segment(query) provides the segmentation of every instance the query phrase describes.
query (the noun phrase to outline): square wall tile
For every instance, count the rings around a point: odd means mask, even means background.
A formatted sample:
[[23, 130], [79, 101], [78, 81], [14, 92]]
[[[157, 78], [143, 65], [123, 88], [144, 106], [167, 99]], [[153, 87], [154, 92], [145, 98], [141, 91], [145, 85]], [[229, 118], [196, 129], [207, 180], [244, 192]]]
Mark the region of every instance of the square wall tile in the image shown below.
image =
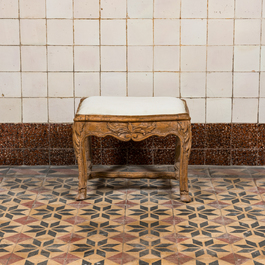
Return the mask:
[[206, 18], [207, 16], [207, 0], [186, 0], [181, 2], [181, 17], [184, 18]]
[[150, 19], [144, 19], [146, 20], [140, 19], [129, 19], [127, 23], [128, 45], [153, 45], [153, 21]]
[[74, 17], [77, 18], [99, 18], [99, 1], [97, 0], [74, 0]]
[[46, 6], [47, 18], [72, 18], [72, 0], [46, 0]]
[[73, 71], [73, 49], [72, 47], [62, 46], [51, 46], [49, 47], [48, 48], [48, 71]]
[[61, 123], [66, 122], [73, 122], [74, 114], [74, 99], [72, 98], [50, 98], [49, 101], [49, 122]]
[[126, 45], [126, 20], [101, 20], [101, 45]]
[[99, 45], [99, 20], [74, 20], [74, 41], [76, 45]]
[[235, 14], [236, 18], [260, 18], [261, 16], [262, 5], [262, 1], [260, 0], [250, 0], [252, 1], [246, 0], [235, 0]]
[[207, 66], [207, 70], [210, 71], [232, 71], [233, 50], [233, 47], [231, 46], [208, 46]]
[[49, 72], [48, 75], [48, 97], [73, 97], [73, 73], [55, 73]]
[[258, 97], [259, 91], [259, 73], [234, 73], [234, 91], [233, 96], [236, 97]]
[[1, 0], [0, 2], [1, 6], [0, 13], [0, 18], [18, 18], [18, 0]]
[[261, 41], [261, 45], [265, 45], [265, 19], [262, 19], [262, 27], [261, 25], [262, 29], [261, 36], [262, 34], [261, 38], [262, 36]]
[[152, 18], [153, 16], [153, 0], [127, 0], [128, 16], [130, 18]]
[[147, 96], [148, 97], [152, 97], [153, 95], [153, 74], [151, 73], [130, 73], [129, 71], [128, 76], [128, 96], [137, 97], [143, 97]]
[[47, 44], [52, 45], [72, 45], [73, 43], [73, 24], [72, 20], [53, 19], [49, 19], [48, 21], [47, 19]]
[[0, 33], [1, 31], [0, 38], [0, 45], [19, 45], [19, 20], [17, 19], [0, 19]]
[[207, 110], [206, 122], [209, 123], [230, 123], [231, 121], [231, 115], [232, 99], [230, 98], [207, 98], [206, 104], [207, 104], [206, 110]]
[[22, 46], [21, 49], [21, 55], [22, 67], [22, 71], [45, 71], [47, 70], [46, 57], [46, 46]]
[[257, 123], [258, 107], [258, 99], [248, 99], [236, 98], [234, 99], [233, 100], [233, 107], [232, 122], [237, 123]]
[[179, 46], [155, 46], [154, 49], [154, 70], [157, 71], [178, 71], [179, 69]]
[[0, 96], [5, 97], [21, 97], [21, 76], [19, 72], [3, 73], [4, 72], [0, 73]]
[[204, 46], [182, 46], [181, 49], [181, 70], [184, 71], [205, 71], [206, 69], [206, 47]]
[[113, 72], [109, 73], [102, 73], [101, 76], [101, 95], [104, 96], [126, 96], [126, 73], [124, 72], [121, 73], [117, 72]]
[[47, 73], [39, 73], [35, 72], [33, 73], [22, 73], [22, 93], [23, 97], [47, 97]]
[[234, 16], [234, 0], [221, 0], [223, 1], [217, 0], [209, 0], [208, 13], [208, 17], [211, 18], [233, 18]]
[[20, 69], [20, 48], [15, 46], [0, 46], [0, 71], [19, 71]]
[[165, 97], [163, 96], [179, 97], [179, 73], [161, 72], [155, 72], [154, 75], [154, 96], [160, 97], [161, 96]]
[[44, 19], [21, 19], [20, 22], [21, 40], [21, 44], [24, 45], [46, 45], [46, 20]]
[[75, 71], [99, 71], [99, 46], [75, 46], [74, 49], [74, 67]]
[[154, 22], [154, 45], [179, 45], [179, 37], [180, 39], [179, 32], [180, 26], [179, 19], [155, 19]]
[[234, 23], [232, 19], [209, 19], [208, 22], [208, 44], [211, 45], [233, 45], [233, 37], [234, 27]]
[[75, 73], [75, 96], [78, 97], [98, 96], [100, 95], [99, 83], [100, 78], [99, 77], [99, 73]]
[[237, 71], [259, 71], [259, 52], [260, 48], [257, 46], [235, 46], [234, 51], [234, 70]]
[[260, 28], [260, 24], [261, 24], [259, 19], [236, 19], [235, 22], [235, 44], [260, 44], [260, 34], [261, 36]]
[[24, 98], [23, 101], [23, 122], [33, 123], [37, 122], [36, 123], [46, 122], [48, 121], [47, 104], [47, 98]]
[[264, 71], [265, 71], [265, 46], [261, 46], [261, 69], [259, 70]]
[[126, 71], [126, 46], [102, 46], [101, 49], [101, 70], [104, 71]]
[[261, 123], [265, 123], [265, 98], [260, 98], [259, 101], [259, 121], [257, 122]]
[[0, 119], [2, 123], [17, 123], [21, 122], [21, 99], [19, 98], [0, 98]]
[[232, 97], [232, 73], [230, 72], [225, 73], [225, 72], [220, 73], [218, 72], [210, 72], [212, 73], [207, 73], [207, 97]]
[[126, 18], [126, 0], [102, 0], [101, 3], [101, 18]]
[[182, 19], [181, 22], [181, 44], [184, 45], [206, 45], [206, 29], [207, 23], [206, 19]]
[[265, 72], [260, 72], [260, 97], [265, 97]]
[[180, 0], [154, 0], [154, 18], [179, 18], [180, 16]]
[[181, 97], [205, 97], [205, 91], [206, 77], [206, 73], [181, 73]]
[[186, 100], [189, 110], [191, 119], [191, 123], [205, 123], [205, 98], [201, 99], [183, 98]]
[[46, 8], [45, 4], [45, 0], [20, 0], [20, 18], [45, 18], [45, 12]]
[[153, 69], [153, 47], [151, 46], [129, 46], [128, 49], [128, 71], [152, 71]]

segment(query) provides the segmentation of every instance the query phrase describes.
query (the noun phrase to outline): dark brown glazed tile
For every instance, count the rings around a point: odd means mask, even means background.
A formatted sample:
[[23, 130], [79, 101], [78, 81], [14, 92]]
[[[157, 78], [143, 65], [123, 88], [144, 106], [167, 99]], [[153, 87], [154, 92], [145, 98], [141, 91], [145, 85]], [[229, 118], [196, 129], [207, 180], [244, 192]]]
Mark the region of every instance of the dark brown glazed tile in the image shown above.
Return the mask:
[[169, 135], [165, 137], [158, 137], [156, 136], [154, 137], [153, 146], [155, 148], [161, 149], [166, 148], [170, 148], [174, 149], [176, 146], [177, 136], [173, 135]]
[[152, 136], [142, 141], [135, 141], [131, 140], [127, 142], [127, 147], [129, 148], [133, 148], [140, 149], [138, 148], [152, 149], [153, 145], [153, 143], [155, 136]]
[[92, 148], [92, 164], [95, 165], [101, 165], [102, 163], [102, 149], [98, 148]]
[[209, 149], [205, 151], [206, 155], [205, 164], [208, 165], [230, 165], [231, 163], [231, 151], [230, 149], [226, 149], [218, 150]]
[[101, 144], [102, 138], [100, 137], [92, 136], [91, 139], [91, 143], [92, 149], [95, 148], [101, 148]]
[[50, 124], [50, 147], [53, 148], [73, 148], [72, 131], [72, 124]]
[[9, 124], [4, 123], [0, 124], [0, 148], [23, 148], [23, 125], [22, 123], [18, 124]]
[[192, 124], [191, 129], [192, 127], [192, 148], [201, 148], [199, 149], [205, 148], [206, 142], [205, 125], [203, 124]]
[[157, 165], [173, 165], [175, 162], [175, 149], [155, 149], [153, 150], [154, 154], [154, 164]]
[[233, 124], [232, 127], [232, 143], [231, 147], [234, 149], [235, 148], [256, 148], [257, 146], [258, 133], [258, 129], [257, 124]]
[[231, 124], [207, 124], [206, 127], [206, 147], [211, 148], [230, 148], [231, 144]]
[[102, 148], [122, 148], [124, 149], [128, 147], [128, 142], [121, 141], [111, 136], [107, 136], [103, 138], [102, 139]]
[[258, 124], [258, 148], [264, 148], [265, 146], [265, 124]]
[[21, 149], [0, 149], [0, 165], [23, 165], [23, 150]]
[[48, 148], [49, 146], [49, 124], [24, 124], [23, 130], [24, 138], [24, 148]]
[[74, 150], [72, 149], [52, 149], [54, 150], [50, 150], [50, 165], [75, 165], [75, 159]]
[[265, 165], [265, 150], [263, 149], [261, 150], [259, 150], [258, 153], [258, 164], [256, 165], [263, 166]]
[[205, 157], [205, 150], [201, 149], [191, 149], [191, 152], [189, 160], [189, 164], [192, 165], [204, 165]]
[[127, 162], [127, 149], [112, 149], [106, 148], [102, 150], [102, 164], [105, 165], [125, 165]]
[[24, 160], [24, 165], [49, 165], [49, 150], [47, 149], [24, 149], [24, 154], [23, 152]]
[[246, 165], [253, 166], [257, 165], [258, 159], [258, 150], [242, 149], [241, 149], [232, 150], [232, 165]]
[[139, 149], [131, 148], [133, 149], [128, 149], [128, 164], [131, 165], [152, 165], [153, 163], [153, 153], [151, 149]]

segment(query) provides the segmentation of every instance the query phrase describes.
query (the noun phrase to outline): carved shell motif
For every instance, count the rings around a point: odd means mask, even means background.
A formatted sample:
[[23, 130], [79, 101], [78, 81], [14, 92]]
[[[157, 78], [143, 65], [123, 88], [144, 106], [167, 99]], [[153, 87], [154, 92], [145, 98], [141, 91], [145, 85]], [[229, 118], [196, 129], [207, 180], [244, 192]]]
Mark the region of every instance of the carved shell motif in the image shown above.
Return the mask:
[[150, 133], [156, 128], [156, 124], [155, 122], [151, 124], [149, 123], [134, 124], [129, 122], [130, 123], [114, 123], [109, 122], [107, 125], [108, 129], [115, 135], [116, 135], [120, 138], [122, 138], [128, 140], [132, 139], [135, 140], [139, 140], [142, 138], [146, 135]]

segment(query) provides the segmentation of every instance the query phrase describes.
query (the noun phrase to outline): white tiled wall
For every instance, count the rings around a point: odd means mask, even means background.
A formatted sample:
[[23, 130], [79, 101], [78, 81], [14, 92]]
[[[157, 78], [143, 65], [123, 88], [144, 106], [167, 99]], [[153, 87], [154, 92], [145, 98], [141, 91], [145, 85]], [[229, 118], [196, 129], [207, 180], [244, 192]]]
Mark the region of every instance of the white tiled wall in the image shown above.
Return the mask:
[[0, 122], [71, 122], [76, 108], [81, 97], [97, 95], [108, 96], [168, 96], [181, 97], [187, 99], [193, 123], [265, 123], [265, 0], [0, 0]]

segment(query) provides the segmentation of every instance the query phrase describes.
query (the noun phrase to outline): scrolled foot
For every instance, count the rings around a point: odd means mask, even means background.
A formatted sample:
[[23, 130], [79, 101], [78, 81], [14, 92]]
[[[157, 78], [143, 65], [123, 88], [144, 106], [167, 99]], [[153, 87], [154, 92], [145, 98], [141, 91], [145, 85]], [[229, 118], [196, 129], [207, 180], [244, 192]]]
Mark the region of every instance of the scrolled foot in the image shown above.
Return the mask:
[[87, 190], [85, 187], [84, 189], [80, 189], [79, 188], [78, 193], [75, 199], [77, 200], [75, 201], [81, 201], [86, 199], [87, 197]]
[[180, 199], [182, 202], [186, 202], [187, 203], [191, 201], [191, 198], [188, 192], [184, 191], [186, 192], [181, 192], [180, 195]]

